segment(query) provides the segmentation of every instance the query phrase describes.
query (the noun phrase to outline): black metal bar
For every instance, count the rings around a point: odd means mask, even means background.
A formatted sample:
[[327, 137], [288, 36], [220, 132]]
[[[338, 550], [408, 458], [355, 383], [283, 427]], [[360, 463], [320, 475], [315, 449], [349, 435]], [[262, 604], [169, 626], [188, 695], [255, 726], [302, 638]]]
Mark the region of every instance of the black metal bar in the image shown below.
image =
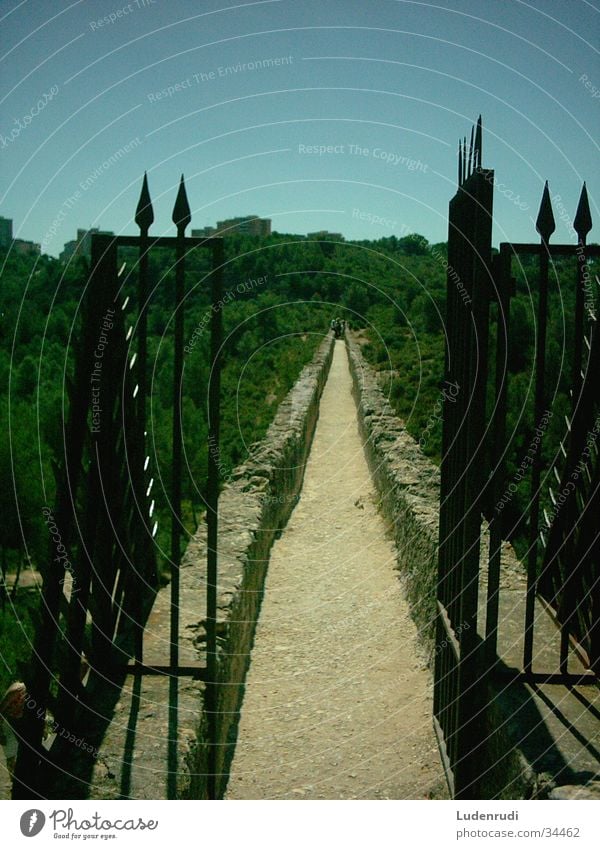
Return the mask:
[[[457, 404], [452, 409], [447, 396], [444, 400], [445, 411], [448, 415], [447, 464], [447, 477], [443, 501], [447, 503], [447, 513], [445, 521], [445, 564], [444, 569], [446, 577], [444, 602], [447, 607], [451, 621], [455, 622], [455, 612], [461, 565], [460, 556], [461, 517], [463, 513], [462, 494], [462, 468], [464, 432], [462, 428], [465, 409], [464, 396], [459, 393]], [[465, 335], [469, 330], [465, 311], [458, 302], [457, 293], [448, 270], [447, 283], [453, 315], [452, 354], [453, 362], [447, 380], [465, 389], [465, 364], [462, 357]], [[449, 267], [455, 268], [469, 290], [470, 283], [465, 264], [464, 235], [461, 224], [466, 215], [465, 205], [467, 197], [463, 190], [466, 177], [465, 147], [462, 143], [463, 181], [453, 204], [452, 242], [449, 235]]]
[[447, 612], [446, 608], [438, 601], [437, 606], [440, 619], [445, 633], [443, 637], [447, 638], [448, 644], [454, 654], [456, 662], [460, 662], [461, 656], [461, 646]]
[[[149, 230], [154, 220], [154, 215], [148, 185], [147, 175], [145, 172], [140, 196], [136, 210], [135, 221], [139, 228], [138, 286], [137, 371], [138, 394], [137, 399], [137, 437], [133, 461], [134, 465], [133, 474], [137, 510], [141, 514], [136, 524], [135, 542], [138, 556], [135, 566], [139, 571], [141, 581], [149, 579], [146, 552], [149, 545], [148, 522], [145, 509], [146, 504], [143, 469], [145, 456], [146, 434], [147, 360], [148, 270], [149, 246]], [[135, 657], [141, 663], [143, 658], [144, 608], [144, 592], [138, 592], [137, 597], [134, 642]]]
[[[580, 201], [576, 223], [578, 245], [548, 245], [555, 228], [547, 183], [536, 225], [542, 239], [535, 245], [502, 243], [494, 264], [497, 310], [495, 404], [489, 439], [486, 432], [487, 350], [489, 319], [489, 255], [491, 251], [492, 173], [481, 169], [481, 121], [474, 132], [460, 141], [458, 152], [458, 191], [450, 203], [448, 247], [446, 379], [458, 382], [461, 394], [456, 405], [445, 404], [443, 421], [436, 635], [440, 649], [436, 649], [434, 681], [434, 724], [451, 792], [455, 798], [478, 798], [481, 791], [479, 748], [486, 706], [486, 681], [497, 661], [502, 533], [502, 512], [493, 510], [500, 500], [507, 448], [505, 444], [508, 378], [510, 298], [515, 291], [510, 269], [512, 254], [530, 253], [540, 258], [535, 367], [534, 422], [539, 428], [544, 411], [549, 262], [552, 256], [579, 256], [575, 338], [583, 326], [583, 290], [588, 280], [581, 256], [600, 257], [600, 246], [585, 246], [585, 234], [592, 226], [585, 200]], [[600, 627], [594, 628], [594, 612], [600, 610], [600, 593], [596, 592], [600, 543], [594, 498], [600, 497], [600, 470], [597, 453], [593, 454], [594, 469], [587, 460], [582, 471], [580, 459], [586, 437], [599, 419], [590, 400], [593, 388], [596, 408], [598, 399], [597, 387], [580, 380], [583, 332], [575, 345], [573, 370], [574, 408], [566, 467], [579, 470], [579, 481], [575, 493], [552, 525], [548, 547], [553, 551], [545, 595], [561, 599], [558, 613], [563, 647], [560, 674], [539, 674], [532, 672], [533, 634], [536, 591], [542, 587], [537, 560], [542, 462], [540, 441], [532, 463], [528, 571], [526, 603], [524, 665], [519, 681], [593, 684], [595, 675], [570, 675], [564, 661], [564, 647], [576, 633], [587, 648], [600, 642]], [[477, 630], [480, 529], [482, 506], [491, 520], [485, 640], [482, 647]], [[450, 273], [461, 280], [472, 303], [468, 320], [451, 283]], [[596, 326], [591, 325], [590, 362], [594, 359]], [[598, 655], [591, 649], [591, 668], [598, 667]], [[595, 602], [581, 603], [585, 595], [594, 597]]]
[[43, 780], [41, 767], [48, 758], [41, 744], [45, 713], [48, 708], [50, 681], [54, 671], [54, 654], [59, 627], [60, 604], [65, 572], [65, 563], [69, 558], [72, 536], [72, 511], [75, 507], [74, 501], [81, 472], [89, 399], [90, 368], [94, 342], [91, 317], [98, 311], [98, 297], [101, 293], [106, 272], [106, 256], [98, 254], [94, 257], [90, 287], [84, 302], [83, 335], [76, 354], [75, 371], [65, 432], [68, 436], [64, 444], [64, 463], [57, 486], [56, 508], [51, 514], [67, 558], [57, 553], [57, 540], [49, 540], [49, 560], [44, 575], [41, 603], [41, 618], [36, 630], [30, 678], [26, 681], [29, 696], [36, 708], [25, 712], [12, 792], [13, 799], [43, 798]]
[[[94, 402], [103, 409], [96, 420], [92, 414], [90, 437], [89, 463], [85, 486], [85, 517], [80, 526], [83, 531], [74, 564], [72, 592], [67, 610], [66, 649], [60, 677], [60, 689], [57, 701], [57, 711], [65, 728], [73, 730], [79, 701], [83, 693], [81, 674], [84, 634], [93, 574], [98, 553], [98, 535], [103, 548], [107, 540], [107, 526], [98, 534], [103, 489], [106, 485], [98, 455], [100, 444], [105, 445], [100, 434], [108, 427], [106, 418], [111, 416], [111, 405], [107, 397], [107, 390], [112, 381], [111, 375], [107, 373], [107, 363], [114, 359], [112, 350], [106, 357], [94, 347], [88, 378], [91, 406], [94, 414]], [[117, 276], [117, 253], [114, 245], [109, 244], [103, 251], [92, 238], [91, 249], [92, 267], [102, 266], [103, 272], [100, 281], [93, 279], [90, 285], [95, 288], [92, 310], [87, 315], [91, 337], [97, 345], [107, 319], [112, 315], [107, 310], [114, 310], [114, 297]], [[110, 345], [114, 348], [116, 331], [113, 325]], [[98, 592], [107, 593], [103, 586]]]
[[466, 444], [466, 468], [464, 478], [465, 518], [463, 525], [463, 549], [459, 615], [461, 655], [459, 670], [459, 694], [457, 724], [456, 798], [473, 798], [479, 794], [478, 777], [480, 767], [481, 719], [485, 694], [485, 672], [480, 663], [480, 641], [477, 633], [481, 524], [482, 512], [488, 479], [485, 453], [487, 364], [491, 278], [491, 243], [493, 196], [493, 172], [480, 170], [468, 180], [472, 220], [469, 234], [472, 244], [469, 264], [472, 277], [472, 324], [468, 356], [470, 401], [465, 418]]
[[[450, 792], [454, 793], [455, 736], [455, 713], [454, 686], [457, 675], [457, 656], [452, 657], [457, 645], [460, 656], [460, 646], [453, 631], [451, 619], [458, 569], [455, 557], [458, 548], [456, 543], [457, 495], [456, 487], [458, 479], [457, 442], [462, 412], [461, 400], [454, 404], [450, 403], [448, 395], [444, 394], [444, 409], [442, 433], [441, 479], [437, 593], [438, 599], [438, 610], [436, 622], [436, 651], [434, 661], [434, 725]], [[456, 287], [450, 273], [456, 270], [462, 275], [463, 265], [461, 258], [462, 233], [457, 224], [461, 219], [464, 196], [461, 190], [465, 177], [465, 167], [462, 142], [458, 144], [458, 191], [450, 202], [448, 236], [448, 268], [446, 285], [447, 339], [444, 374], [446, 387], [463, 380], [456, 368], [461, 364], [460, 354], [465, 316], [465, 306], [459, 304]]]
[[[26, 684], [35, 708], [27, 710], [24, 720], [13, 794], [15, 798], [44, 798], [60, 766], [59, 757], [50, 757], [40, 742], [48, 702], [50, 679], [60, 672], [60, 698], [53, 707], [65, 727], [82, 719], [80, 672], [86, 616], [92, 617], [91, 665], [109, 680], [123, 672], [122, 661], [133, 654], [134, 658], [133, 675], [169, 675], [169, 795], [177, 790], [177, 719], [178, 677], [187, 676], [216, 683], [215, 671], [209, 677], [205, 667], [172, 663], [154, 667], [142, 661], [143, 626], [149, 597], [142, 587], [155, 565], [146, 512], [145, 443], [147, 384], [147, 336], [148, 252], [154, 247], [177, 249], [174, 378], [173, 498], [176, 545], [172, 545], [175, 604], [171, 613], [177, 615], [181, 519], [181, 380], [183, 356], [184, 263], [187, 250], [205, 246], [218, 255], [215, 289], [222, 288], [222, 238], [186, 238], [185, 230], [190, 218], [182, 179], [174, 214], [178, 237], [150, 239], [149, 230], [153, 217], [146, 177], [136, 213], [140, 236], [92, 235], [92, 272], [84, 305], [82, 336], [77, 342], [73, 385], [69, 387], [69, 409], [65, 432], [64, 468], [57, 473], [57, 503], [48, 520], [56, 527], [65, 555], [56, 559], [56, 542], [52, 542], [42, 593], [42, 624], [36, 631], [34, 658]], [[117, 251], [120, 246], [139, 248], [137, 369], [129, 356], [121, 312], [117, 306]], [[95, 353], [104, 313], [109, 306], [115, 322], [101, 359]], [[67, 618], [68, 649], [58, 665], [54, 653], [64, 614]], [[72, 559], [73, 592], [68, 603], [61, 592], [69, 555]], [[218, 441], [218, 379], [219, 359], [215, 357], [217, 402], [213, 404], [213, 433]], [[96, 389], [100, 382], [101, 396], [100, 422], [94, 420], [92, 388]], [[174, 622], [170, 661], [178, 659], [178, 620]], [[216, 572], [208, 605], [215, 611]], [[213, 638], [212, 660], [216, 659], [216, 645]], [[219, 481], [213, 501], [216, 509]], [[213, 542], [216, 566], [216, 536]], [[130, 652], [132, 634], [135, 646]]]
[[224, 255], [223, 242], [219, 239], [213, 250], [212, 302], [211, 331], [211, 363], [208, 393], [208, 445], [207, 516], [207, 616], [206, 621], [207, 679], [205, 697], [208, 739], [208, 766], [207, 793], [209, 799], [216, 799], [218, 791], [218, 699], [216, 621], [217, 613], [218, 547], [218, 509], [220, 470], [220, 379], [222, 352], [222, 311], [218, 305], [222, 298]]
[[480, 115], [478, 119], [475, 137], [475, 168], [482, 168], [482, 116]]
[[176, 225], [178, 234], [176, 245], [176, 270], [175, 293], [173, 402], [172, 444], [171, 539], [171, 640], [170, 653], [172, 666], [178, 666], [179, 620], [179, 591], [180, 537], [182, 525], [181, 508], [182, 440], [182, 406], [183, 350], [185, 279], [185, 230], [191, 219], [184, 183], [182, 175], [173, 213], [173, 221]]
[[135, 220], [140, 229], [139, 246], [138, 299], [138, 346], [137, 377], [139, 389], [138, 402], [138, 420], [143, 440], [146, 422], [147, 325], [148, 261], [149, 229], [154, 220], [154, 216], [148, 186], [147, 177], [145, 173], [141, 193], [136, 212]]
[[90, 601], [92, 617], [92, 665], [110, 679], [115, 656], [114, 632], [116, 616], [111, 593], [115, 575], [117, 541], [113, 515], [120, 515], [123, 509], [123, 493], [119, 479], [121, 470], [115, 455], [115, 447], [122, 428], [121, 411], [121, 386], [127, 366], [127, 356], [121, 309], [117, 307], [117, 294], [119, 285], [117, 269], [117, 246], [109, 243], [105, 252], [107, 271], [102, 294], [102, 310], [95, 318], [97, 343], [99, 334], [98, 322], [101, 316], [110, 316], [114, 323], [109, 340], [105, 344], [100, 364], [99, 398], [101, 410], [97, 418], [92, 413], [92, 441], [90, 463], [96, 463], [101, 495], [99, 509], [98, 536], [92, 568], [92, 591]]
[[480, 119], [468, 145], [465, 137], [459, 145], [459, 188], [450, 203], [448, 244], [447, 307], [447, 341], [445, 378], [458, 389], [456, 398], [445, 395], [441, 473], [437, 637], [441, 648], [436, 654], [434, 689], [435, 727], [444, 761], [449, 786], [455, 798], [476, 798], [481, 736], [481, 711], [484, 707], [485, 673], [479, 662], [480, 642], [477, 633], [479, 557], [482, 507], [487, 483], [485, 429], [490, 278], [493, 172], [481, 169], [481, 123]]
[[508, 380], [508, 361], [510, 314], [510, 300], [512, 292], [511, 261], [510, 251], [505, 247], [494, 259], [494, 272], [497, 306], [496, 337], [495, 409], [494, 414], [491, 467], [492, 466], [490, 523], [489, 527], [490, 541], [488, 568], [488, 588], [487, 592], [485, 648], [486, 664], [489, 668], [495, 665], [497, 658], [497, 645], [500, 586], [500, 564], [502, 540], [502, 513], [492, 514], [501, 496], [501, 490], [504, 480], [505, 432]]
[[[445, 396], [442, 433], [440, 518], [439, 541], [438, 598], [443, 601], [444, 605], [448, 605], [451, 535], [453, 526], [451, 516], [452, 468], [455, 434], [453, 422], [456, 412]], [[448, 271], [446, 287], [447, 320], [446, 324], [448, 337], [445, 353], [445, 381], [450, 384], [454, 379], [458, 352], [456, 343], [459, 318], [456, 307], [456, 293]], [[449, 267], [456, 268], [456, 254], [455, 245], [459, 235], [452, 226], [453, 208], [456, 204], [456, 197], [450, 204], [450, 220], [448, 236], [448, 251]], [[459, 152], [459, 181], [462, 177], [462, 158]]]
[[456, 384], [461, 388], [456, 403], [452, 404], [445, 392], [442, 437], [438, 581], [438, 611], [436, 629], [436, 646], [434, 689], [434, 722], [451, 794], [456, 793], [456, 771], [459, 747], [459, 729], [458, 680], [460, 672], [461, 642], [455, 631], [457, 609], [460, 603], [462, 568], [462, 546], [464, 507], [465, 434], [464, 430], [466, 406], [464, 396], [467, 385], [468, 362], [465, 353], [470, 331], [470, 310], [459, 300], [453, 274], [457, 274], [471, 298], [470, 254], [464, 240], [471, 235], [471, 207], [467, 190], [468, 168], [465, 139], [459, 143], [459, 181], [457, 193], [451, 201], [449, 210], [447, 294], [447, 341], [445, 371], [446, 386]]
[[[470, 380], [472, 335], [473, 268], [471, 243], [474, 224], [474, 209], [471, 192], [472, 187], [467, 176], [457, 194], [452, 223], [455, 237], [452, 244], [452, 254], [449, 258], [448, 282], [454, 307], [455, 332], [454, 337], [454, 363], [451, 380], [459, 389], [456, 404], [451, 404], [449, 398], [445, 398], [445, 410], [449, 415], [450, 444], [449, 449], [448, 489], [444, 499], [448, 498], [448, 545], [446, 553], [447, 589], [446, 603], [450, 619], [455, 627], [459, 624], [464, 562], [464, 553], [466, 549], [466, 476], [468, 472], [467, 454], [468, 448], [467, 418], [469, 409], [471, 388]], [[450, 273], [450, 266], [457, 273], [468, 294], [468, 304], [459, 303], [458, 294]], [[467, 171], [466, 138], [463, 143], [463, 164]]]
[[[597, 678], [600, 678], [600, 588], [597, 577], [593, 587], [596, 591], [592, 593], [591, 604], [591, 625], [589, 633], [589, 650], [591, 667]], [[591, 554], [592, 561], [596, 564], [595, 572], [596, 576], [600, 575], [600, 534], [596, 535]]]
[[584, 328], [584, 302], [586, 275], [589, 275], [586, 254], [586, 238], [592, 227], [592, 223], [586, 187], [584, 183], [573, 223], [573, 227], [578, 237], [578, 245], [576, 249], [577, 257], [576, 301], [575, 306], [572, 375], [571, 387], [572, 391], [572, 411], [574, 416], [577, 407], [582, 383], [581, 368]]
[[[560, 666], [561, 672], [567, 672], [569, 641], [571, 634], [578, 631], [576, 623], [578, 607], [590, 609], [591, 605], [582, 604], [587, 594], [584, 589], [584, 579], [590, 559], [591, 551], [597, 543], [598, 529], [598, 492], [594, 485], [600, 486], [600, 482], [590, 477], [591, 486], [587, 486], [582, 470], [578, 478], [575, 492], [571, 492], [563, 508], [559, 526], [560, 547], [556, 552], [562, 583], [557, 613], [561, 626], [561, 643]], [[579, 398], [571, 423], [570, 442], [566, 468], [568, 476], [574, 477], [576, 466], [582, 463], [588, 429], [594, 421], [594, 401], [598, 401], [597, 377], [600, 366], [600, 336], [596, 321], [590, 328], [591, 339], [589, 356]], [[579, 508], [575, 496], [578, 490], [583, 497], [583, 506]], [[600, 477], [600, 461], [596, 460], [595, 478]], [[589, 590], [592, 598], [595, 590], [592, 586]], [[587, 459], [583, 464], [589, 471]], [[600, 591], [596, 586], [595, 595]]]
[[[180, 593], [180, 538], [182, 527], [181, 501], [182, 449], [182, 404], [183, 348], [185, 292], [185, 230], [191, 220], [191, 215], [182, 174], [172, 218], [177, 228], [176, 257], [174, 352], [173, 395], [171, 525], [171, 610], [170, 633], [170, 666], [176, 668], [179, 664], [179, 615]], [[175, 798], [177, 790], [177, 713], [178, 697], [176, 681], [172, 680], [169, 697], [168, 797]]]
[[474, 128], [472, 125], [469, 147], [468, 175], [471, 176], [473, 173], [473, 167], [474, 145]]
[[[105, 234], [94, 234], [93, 237], [104, 250], [108, 244], [114, 243], [118, 247], [132, 247], [139, 248], [139, 236], [128, 235], [116, 236]], [[212, 249], [221, 237], [194, 237], [188, 236], [183, 239], [183, 244], [187, 250], [201, 246]], [[149, 237], [148, 250], [155, 248], [167, 248], [172, 250], [176, 249], [178, 242], [180, 241], [178, 237]]]
[[433, 714], [433, 723], [438, 745], [440, 756], [452, 798], [454, 798], [455, 793], [452, 764], [452, 759], [448, 749], [447, 739], [445, 734], [445, 730], [438, 719], [436, 713]]
[[[565, 486], [580, 458], [586, 431], [592, 427], [595, 420], [590, 398], [597, 398], [597, 392], [593, 384], [597, 369], [592, 364], [591, 343], [589, 359], [582, 379], [585, 331], [586, 327], [583, 298], [586, 283], [589, 279], [588, 259], [600, 257], [600, 245], [585, 245], [587, 234], [593, 225], [584, 183], [573, 226], [578, 236], [577, 245], [549, 245], [542, 240], [540, 244], [514, 244], [506, 246], [515, 254], [533, 254], [543, 256], [570, 256], [578, 258], [577, 270], [573, 355], [571, 377], [573, 401], [568, 439], [568, 454], [563, 450], [565, 458], [565, 469], [561, 479], [560, 491], [564, 494]], [[552, 522], [545, 548], [544, 561], [537, 582], [536, 591], [556, 608], [562, 623], [560, 666], [563, 675], [567, 673], [568, 652], [571, 629], [579, 630], [589, 628], [583, 624], [582, 617], [587, 610], [590, 616], [597, 594], [592, 593], [580, 598], [578, 594], [587, 592], [580, 582], [588, 567], [573, 562], [574, 548], [579, 531], [579, 517], [585, 510], [588, 497], [581, 476], [575, 492], [569, 495]], [[588, 315], [588, 327], [592, 336], [595, 323], [593, 315]], [[533, 600], [530, 596], [530, 617], [533, 610]], [[586, 380], [590, 381], [590, 388], [584, 389]], [[575, 612], [567, 610], [569, 603]]]
[[600, 411], [597, 387], [597, 376], [600, 370], [600, 336], [595, 319], [590, 325], [590, 345], [579, 399], [571, 422], [564, 468], [560, 481], [560, 501], [552, 500], [558, 509], [550, 528], [538, 585], [538, 590], [541, 600], [548, 603], [561, 629], [560, 669], [563, 674], [567, 673], [570, 640], [575, 637], [586, 644], [592, 667], [597, 668], [599, 656], [592, 646], [595, 618], [594, 609], [600, 572], [597, 548], [599, 532], [597, 518], [598, 508], [593, 503], [598, 497], [596, 490], [600, 485], [600, 460], [595, 446]]
[[127, 664], [123, 669], [127, 674], [135, 676], [142, 676], [146, 675], [153, 676], [190, 677], [200, 680], [205, 681], [207, 677], [207, 671], [205, 666], [191, 664], [174, 667], [170, 665], [152, 665], [135, 661]]
[[[549, 259], [548, 242], [555, 229], [555, 224], [548, 186], [546, 181], [536, 224], [541, 240], [538, 303], [537, 316], [538, 322], [536, 342], [534, 420], [535, 427], [539, 428], [545, 408], [545, 366], [547, 315], [548, 311], [548, 279]], [[524, 669], [527, 674], [532, 672], [535, 601], [537, 581], [537, 558], [538, 550], [541, 460], [543, 437], [542, 432], [532, 463], [529, 520], [529, 545], [527, 563], [527, 580], [524, 645]]]
[[565, 687], [588, 686], [597, 686], [597, 676], [592, 673], [570, 673], [566, 674], [560, 673], [526, 672], [510, 668], [508, 669], [498, 669], [496, 674], [502, 682], [521, 683], [530, 683], [556, 685]]
[[66, 653], [60, 677], [61, 691], [59, 695], [60, 719], [65, 728], [73, 731], [77, 700], [82, 693], [81, 680], [81, 669], [84, 633], [90, 594], [92, 570], [94, 560], [98, 518], [98, 507], [100, 503], [100, 483], [98, 475], [98, 465], [93, 457], [90, 466], [87, 489], [87, 503], [85, 509], [84, 545], [80, 547], [74, 574], [73, 587], [75, 591], [71, 596], [67, 612]]
[[[500, 243], [500, 251], [505, 244], [509, 245], [515, 254], [523, 254], [555, 256], [572, 256], [577, 254], [577, 246], [570, 244], [552, 244], [552, 245], [541, 243], [509, 243]], [[587, 246], [586, 252], [587, 256], [594, 257], [600, 256], [600, 245], [591, 244]]]

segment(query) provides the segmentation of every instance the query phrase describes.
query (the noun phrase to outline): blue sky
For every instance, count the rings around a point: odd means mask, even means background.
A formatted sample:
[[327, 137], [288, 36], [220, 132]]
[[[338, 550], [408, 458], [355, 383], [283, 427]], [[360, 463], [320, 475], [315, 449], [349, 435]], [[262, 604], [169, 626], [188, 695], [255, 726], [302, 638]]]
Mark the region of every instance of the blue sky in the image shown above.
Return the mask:
[[251, 213], [272, 218], [275, 231], [297, 233], [326, 229], [360, 239], [419, 232], [433, 242], [447, 239], [447, 204], [456, 187], [456, 143], [481, 112], [484, 125], [483, 164], [496, 173], [494, 241], [535, 239], [534, 223], [545, 178], [565, 211], [554, 240], [572, 241], [566, 218], [573, 215], [583, 180], [587, 182], [595, 225], [590, 238], [600, 242], [598, 151], [600, 100], [600, 11], [597, 3], [580, 0], [440, 0], [436, 3], [405, 0], [270, 0], [247, 3], [181, 0], [1, 1], [0, 214], [13, 219], [15, 236], [40, 242], [54, 256], [81, 226], [136, 233], [133, 218], [143, 174], [147, 169], [155, 213], [154, 234], [172, 234], [171, 213], [180, 174], [184, 172], [195, 228], [226, 217]]

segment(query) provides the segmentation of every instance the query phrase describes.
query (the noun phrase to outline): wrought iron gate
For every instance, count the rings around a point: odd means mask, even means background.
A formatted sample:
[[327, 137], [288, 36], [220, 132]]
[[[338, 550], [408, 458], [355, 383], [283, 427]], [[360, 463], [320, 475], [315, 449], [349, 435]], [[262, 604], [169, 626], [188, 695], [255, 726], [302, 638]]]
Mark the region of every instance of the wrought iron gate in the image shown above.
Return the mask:
[[[46, 510], [46, 521], [52, 532], [49, 560], [43, 576], [42, 622], [37, 628], [22, 736], [13, 791], [13, 798], [48, 797], [64, 766], [59, 744], [48, 751], [41, 742], [48, 707], [63, 730], [83, 739], [95, 705], [90, 703], [80, 675], [84, 655], [94, 673], [119, 688], [126, 675], [161, 674], [171, 676], [191, 675], [204, 679], [209, 743], [208, 794], [215, 798], [215, 777], [216, 697], [217, 512], [219, 485], [219, 422], [221, 311], [215, 307], [222, 297], [223, 243], [221, 238], [188, 238], [184, 232], [192, 220], [182, 176], [172, 216], [178, 236], [153, 238], [148, 233], [155, 218], [145, 176], [135, 217], [140, 236], [93, 235], [91, 242], [91, 274], [83, 302], [81, 333], [74, 346], [74, 378], [68, 389], [68, 414], [63, 424], [64, 456], [57, 473], [56, 507]], [[182, 397], [186, 254], [201, 247], [212, 252], [211, 361], [208, 404], [207, 565], [207, 668], [183, 667], [179, 665], [179, 567], [181, 555]], [[172, 456], [169, 500], [171, 513], [170, 552], [171, 584], [170, 661], [165, 667], [144, 665], [143, 636], [146, 620], [159, 585], [154, 541], [157, 529], [152, 491], [154, 479], [146, 436], [148, 384], [147, 325], [150, 299], [148, 260], [152, 248], [166, 248], [175, 252]], [[137, 290], [124, 295], [125, 276], [118, 269], [120, 248], [137, 248]], [[169, 785], [173, 796], [176, 780], [177, 734], [169, 736]], [[176, 689], [169, 702], [170, 713], [177, 712]], [[58, 681], [57, 695], [51, 697], [51, 679]], [[58, 543], [63, 558], [56, 557]]]
[[[512, 263], [527, 254], [537, 257], [535, 361], [533, 365], [534, 425], [540, 433], [530, 464], [530, 500], [524, 521], [528, 525], [527, 584], [523, 627], [524, 647], [521, 666], [512, 673], [513, 680], [574, 684], [596, 681], [600, 670], [600, 527], [597, 519], [600, 495], [600, 467], [597, 441], [600, 434], [600, 394], [596, 380], [600, 363], [600, 335], [597, 318], [598, 280], [592, 281], [588, 261], [600, 255], [600, 247], [585, 245], [592, 225], [585, 184], [573, 222], [578, 244], [549, 244], [555, 225], [548, 185], [544, 190], [536, 225], [541, 240], [538, 244], [503, 243], [494, 255], [491, 244], [494, 171], [483, 169], [481, 117], [469, 140], [460, 142], [458, 190], [449, 207], [445, 380], [455, 387], [451, 403], [445, 398], [442, 447], [435, 674], [434, 685], [434, 724], [451, 792], [455, 798], [480, 798], [481, 775], [485, 771], [486, 705], [488, 686], [496, 672], [500, 591], [500, 552], [505, 533], [500, 505], [507, 486], [506, 461], [511, 449], [511, 436], [506, 433], [507, 394], [511, 379], [508, 364], [512, 348], [510, 315], [515, 286]], [[549, 270], [558, 256], [576, 257], [575, 307], [572, 318], [571, 409], [557, 456], [549, 463], [543, 461], [543, 416], [552, 406], [546, 376]], [[536, 597], [546, 603], [562, 633], [558, 669], [534, 669], [533, 648]], [[484, 629], [477, 620], [482, 569], [487, 580]], [[574, 644], [587, 672], [569, 672], [569, 646]], [[484, 516], [489, 525], [489, 558], [481, 564], [481, 539]], [[493, 355], [488, 353], [493, 330]]]

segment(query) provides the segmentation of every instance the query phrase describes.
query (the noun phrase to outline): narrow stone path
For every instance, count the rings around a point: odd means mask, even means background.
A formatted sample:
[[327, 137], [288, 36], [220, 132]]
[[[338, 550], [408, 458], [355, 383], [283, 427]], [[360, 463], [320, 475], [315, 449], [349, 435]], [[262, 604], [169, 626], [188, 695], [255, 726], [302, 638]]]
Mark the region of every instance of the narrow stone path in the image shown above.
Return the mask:
[[418, 636], [402, 595], [395, 567], [395, 552], [376, 507], [376, 498], [360, 440], [345, 346], [337, 341], [329, 378], [322, 397], [318, 422], [300, 499], [280, 540], [273, 547], [247, 683], [235, 753], [226, 799], [392, 799], [445, 797], [442, 770], [432, 729], [430, 676], [416, 650]]

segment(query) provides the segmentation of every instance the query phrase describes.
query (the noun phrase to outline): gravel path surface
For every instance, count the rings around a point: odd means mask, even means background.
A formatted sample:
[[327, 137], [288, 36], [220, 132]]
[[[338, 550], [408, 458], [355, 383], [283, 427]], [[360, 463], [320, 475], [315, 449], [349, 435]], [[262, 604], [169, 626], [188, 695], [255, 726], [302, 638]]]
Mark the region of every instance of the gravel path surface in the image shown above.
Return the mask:
[[321, 400], [319, 419], [299, 501], [282, 536], [273, 547], [242, 711], [237, 744], [226, 799], [364, 799], [444, 798], [443, 774], [432, 729], [430, 676], [417, 652], [417, 633], [404, 601], [395, 569], [395, 552], [376, 507], [376, 498], [360, 440], [345, 347], [337, 341], [330, 375]]

